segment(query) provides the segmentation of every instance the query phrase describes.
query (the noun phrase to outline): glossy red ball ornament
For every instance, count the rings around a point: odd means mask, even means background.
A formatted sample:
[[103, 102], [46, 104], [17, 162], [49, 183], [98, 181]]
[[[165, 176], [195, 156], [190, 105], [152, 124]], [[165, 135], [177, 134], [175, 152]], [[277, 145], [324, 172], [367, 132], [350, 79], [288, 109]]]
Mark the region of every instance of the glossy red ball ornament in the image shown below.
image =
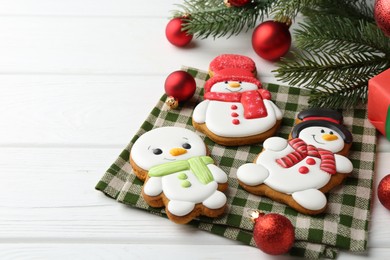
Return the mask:
[[390, 37], [390, 1], [388, 0], [377, 0], [375, 1], [374, 10], [374, 15], [376, 23], [386, 36]]
[[183, 21], [182, 18], [174, 18], [168, 22], [167, 26], [165, 31], [166, 37], [170, 43], [178, 47], [183, 47], [187, 45], [192, 40], [193, 36], [193, 35], [189, 34], [185, 31], [182, 30], [183, 25]]
[[240, 7], [245, 5], [249, 3], [250, 2], [252, 1], [250, 0], [224, 0], [225, 5], [228, 7], [234, 6], [236, 7]]
[[289, 31], [289, 27], [287, 24], [275, 21], [266, 21], [257, 26], [253, 32], [252, 37], [252, 46], [255, 52], [262, 58], [270, 61], [274, 61], [285, 55], [288, 51], [291, 45], [291, 35]]
[[378, 198], [382, 205], [389, 210], [390, 210], [390, 174], [386, 176], [379, 182], [377, 193], [378, 197]]
[[290, 250], [294, 243], [295, 239], [295, 235], [294, 228], [289, 219], [279, 214], [274, 213], [264, 214], [260, 212], [258, 218], [254, 219], [255, 223], [253, 232], [253, 236], [256, 244], [259, 249], [268, 254], [275, 255], [285, 254]]
[[178, 100], [179, 102], [188, 100], [189, 99], [194, 95], [196, 88], [196, 84], [195, 80], [188, 72], [182, 71], [177, 71], [173, 72], [167, 76], [165, 83], [165, 91], [168, 96], [171, 96]]

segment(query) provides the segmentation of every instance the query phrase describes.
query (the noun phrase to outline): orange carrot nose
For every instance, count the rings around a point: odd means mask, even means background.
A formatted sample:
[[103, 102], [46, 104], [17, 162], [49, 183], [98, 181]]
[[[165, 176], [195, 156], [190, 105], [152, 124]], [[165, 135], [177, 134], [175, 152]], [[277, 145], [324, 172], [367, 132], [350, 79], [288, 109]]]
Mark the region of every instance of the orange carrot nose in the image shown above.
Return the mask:
[[229, 82], [229, 86], [233, 88], [237, 88], [241, 86], [242, 85], [238, 82], [234, 82], [236, 81], [232, 82]]
[[187, 150], [183, 148], [173, 148], [170, 150], [170, 154], [173, 156], [177, 156], [187, 153]]
[[328, 141], [333, 141], [338, 140], [338, 137], [336, 135], [330, 134], [323, 134], [322, 137], [323, 140]]

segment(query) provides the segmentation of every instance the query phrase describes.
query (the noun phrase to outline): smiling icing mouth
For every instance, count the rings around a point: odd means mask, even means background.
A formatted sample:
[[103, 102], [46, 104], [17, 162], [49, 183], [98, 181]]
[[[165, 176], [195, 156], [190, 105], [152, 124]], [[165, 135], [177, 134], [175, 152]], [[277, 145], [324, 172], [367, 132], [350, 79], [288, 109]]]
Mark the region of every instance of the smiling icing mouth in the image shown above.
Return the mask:
[[241, 88], [235, 91], [232, 90], [228, 88], [224, 88], [227, 90], [231, 92], [239, 92], [243, 89], [241, 86]]
[[171, 161], [175, 161], [177, 159], [169, 159], [164, 157], [163, 159], [166, 160]]
[[318, 143], [319, 144], [326, 144], [324, 143], [318, 142], [315, 137], [315, 135], [312, 135], [314, 141]]

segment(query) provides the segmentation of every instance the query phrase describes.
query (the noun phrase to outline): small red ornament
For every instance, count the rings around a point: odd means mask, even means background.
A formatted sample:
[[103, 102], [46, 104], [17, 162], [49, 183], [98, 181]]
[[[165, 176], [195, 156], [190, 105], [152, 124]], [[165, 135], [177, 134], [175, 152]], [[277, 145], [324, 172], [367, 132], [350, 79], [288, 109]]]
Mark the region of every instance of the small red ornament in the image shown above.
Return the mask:
[[234, 6], [236, 7], [240, 7], [245, 5], [249, 3], [250, 2], [252, 1], [250, 0], [224, 0], [225, 5], [228, 7]]
[[275, 255], [285, 254], [290, 250], [294, 243], [295, 239], [295, 235], [294, 228], [289, 219], [279, 214], [273, 213], [266, 214], [256, 211], [251, 214], [252, 218], [255, 223], [254, 225], [253, 236], [256, 244], [259, 249], [268, 254]]
[[178, 47], [183, 47], [187, 45], [192, 39], [193, 35], [189, 34], [185, 31], [182, 30], [183, 25], [183, 21], [182, 18], [177, 17], [169, 21], [166, 27], [165, 33], [167, 38], [170, 43]]
[[177, 71], [173, 72], [167, 76], [165, 83], [165, 91], [168, 96], [171, 96], [178, 100], [179, 102], [188, 100], [189, 99], [193, 96], [196, 89], [196, 84], [195, 80], [188, 72], [182, 71]]
[[252, 46], [255, 52], [261, 57], [265, 59], [270, 61], [274, 61], [285, 55], [288, 51], [291, 45], [291, 35], [289, 31], [289, 24], [275, 21], [266, 21], [257, 26], [253, 32], [252, 37]]
[[378, 198], [382, 205], [389, 210], [390, 210], [390, 174], [386, 176], [379, 182], [377, 193], [378, 197]]
[[376, 23], [378, 26], [386, 36], [390, 37], [390, 1], [386, 0], [377, 0], [375, 1], [374, 10], [374, 15]]

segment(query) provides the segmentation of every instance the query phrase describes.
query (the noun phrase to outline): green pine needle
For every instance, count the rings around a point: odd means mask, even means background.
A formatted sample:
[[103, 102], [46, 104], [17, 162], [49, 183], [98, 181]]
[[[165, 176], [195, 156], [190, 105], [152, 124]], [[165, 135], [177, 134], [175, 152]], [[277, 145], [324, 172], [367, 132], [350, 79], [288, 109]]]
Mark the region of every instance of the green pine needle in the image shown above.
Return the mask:
[[229, 37], [239, 34], [242, 30], [246, 31], [251, 28], [255, 27], [258, 21], [263, 19], [265, 14], [270, 10], [271, 6], [276, 0], [254, 0], [250, 3], [242, 7], [226, 7], [222, 0], [186, 0], [182, 5], [178, 5], [182, 10], [174, 14], [175, 17], [181, 17], [189, 15], [185, 22], [183, 29], [184, 30], [198, 38], [206, 38], [211, 36], [215, 38], [224, 36]]

